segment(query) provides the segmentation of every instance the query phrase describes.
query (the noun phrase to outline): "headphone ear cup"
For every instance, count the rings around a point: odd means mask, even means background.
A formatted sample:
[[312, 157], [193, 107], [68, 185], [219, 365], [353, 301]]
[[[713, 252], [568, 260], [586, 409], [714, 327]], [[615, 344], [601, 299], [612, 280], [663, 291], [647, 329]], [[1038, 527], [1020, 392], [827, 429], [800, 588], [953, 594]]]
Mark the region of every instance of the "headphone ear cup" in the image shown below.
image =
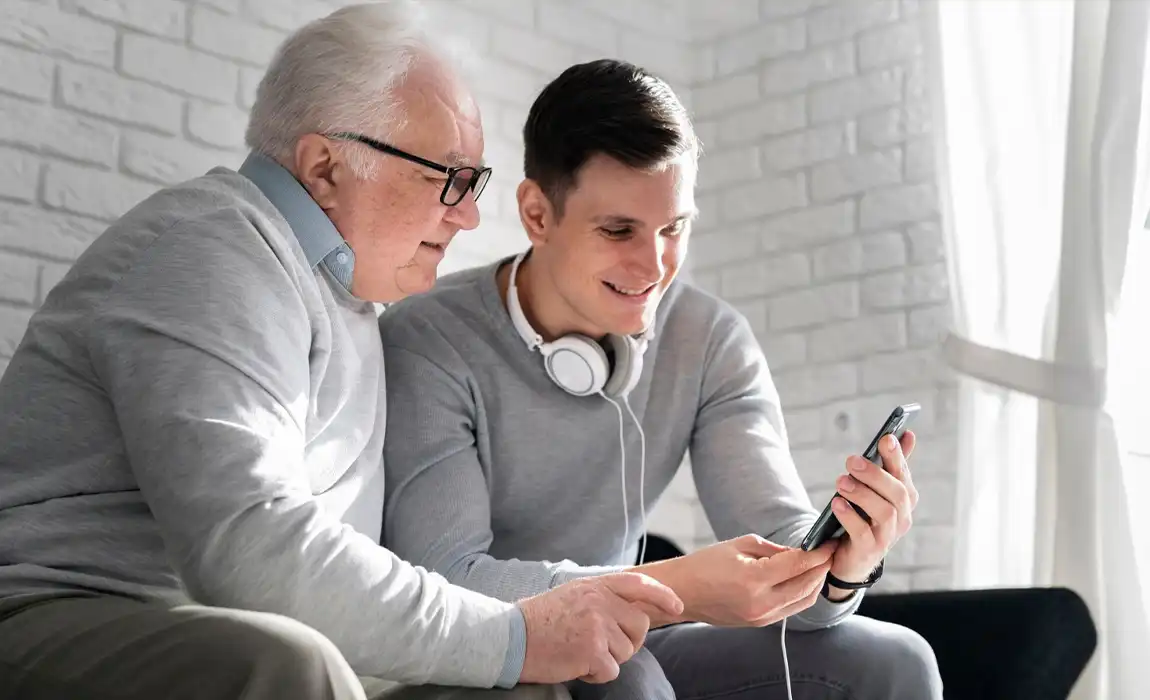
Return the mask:
[[642, 371], [642, 353], [636, 341], [629, 337], [612, 334], [608, 336], [614, 353], [614, 364], [611, 375], [604, 388], [604, 392], [612, 396], [625, 397], [634, 389], [640, 378]]
[[579, 334], [569, 334], [543, 347], [545, 367], [548, 376], [559, 386], [569, 393], [578, 396], [588, 396], [603, 390], [609, 379], [610, 371], [608, 360], [605, 352], [595, 341]]

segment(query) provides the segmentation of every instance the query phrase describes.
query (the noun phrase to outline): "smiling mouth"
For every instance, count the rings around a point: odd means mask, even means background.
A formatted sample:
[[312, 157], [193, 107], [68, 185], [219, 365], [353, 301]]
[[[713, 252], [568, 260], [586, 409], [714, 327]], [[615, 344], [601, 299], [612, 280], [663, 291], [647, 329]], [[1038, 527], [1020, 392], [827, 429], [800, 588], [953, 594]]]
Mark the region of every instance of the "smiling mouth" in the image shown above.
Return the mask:
[[446, 248], [446, 244], [435, 243], [426, 241], [422, 241], [420, 245], [440, 252], [444, 252]]
[[645, 287], [634, 288], [621, 287], [605, 281], [602, 283], [611, 290], [616, 293], [623, 296], [633, 298], [641, 298], [647, 295], [654, 289], [656, 285], [652, 284]]

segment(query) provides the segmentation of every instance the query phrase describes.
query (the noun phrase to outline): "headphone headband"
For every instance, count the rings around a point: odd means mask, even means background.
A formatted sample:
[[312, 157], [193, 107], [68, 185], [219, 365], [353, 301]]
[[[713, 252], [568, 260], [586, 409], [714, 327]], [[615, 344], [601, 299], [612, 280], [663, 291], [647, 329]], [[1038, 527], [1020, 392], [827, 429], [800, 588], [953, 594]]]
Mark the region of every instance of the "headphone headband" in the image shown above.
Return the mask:
[[526, 251], [516, 256], [511, 267], [507, 297], [508, 310], [515, 328], [529, 349], [533, 351], [544, 344], [542, 336], [535, 331], [528, 321], [522, 309], [516, 282], [518, 270], [520, 265], [526, 257]]

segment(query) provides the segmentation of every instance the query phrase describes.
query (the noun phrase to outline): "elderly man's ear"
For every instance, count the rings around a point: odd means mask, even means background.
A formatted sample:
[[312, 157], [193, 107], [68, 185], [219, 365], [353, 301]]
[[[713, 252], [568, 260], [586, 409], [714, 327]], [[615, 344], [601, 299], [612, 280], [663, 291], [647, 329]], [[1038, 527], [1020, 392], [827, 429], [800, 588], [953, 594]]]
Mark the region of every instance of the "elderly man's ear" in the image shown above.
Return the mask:
[[336, 189], [345, 178], [354, 177], [339, 153], [334, 147], [330, 139], [318, 134], [306, 134], [297, 141], [294, 157], [293, 173], [320, 207], [326, 211], [335, 208], [337, 202]]

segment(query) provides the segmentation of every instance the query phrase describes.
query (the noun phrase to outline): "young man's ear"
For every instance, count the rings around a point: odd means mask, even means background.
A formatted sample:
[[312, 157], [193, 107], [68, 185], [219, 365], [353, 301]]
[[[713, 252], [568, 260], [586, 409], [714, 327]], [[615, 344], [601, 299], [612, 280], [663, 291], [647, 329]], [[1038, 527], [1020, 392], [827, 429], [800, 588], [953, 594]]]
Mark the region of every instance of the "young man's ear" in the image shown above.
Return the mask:
[[517, 197], [519, 216], [530, 241], [534, 245], [545, 244], [550, 230], [555, 224], [554, 211], [550, 201], [536, 181], [529, 179], [524, 179], [517, 188]]

